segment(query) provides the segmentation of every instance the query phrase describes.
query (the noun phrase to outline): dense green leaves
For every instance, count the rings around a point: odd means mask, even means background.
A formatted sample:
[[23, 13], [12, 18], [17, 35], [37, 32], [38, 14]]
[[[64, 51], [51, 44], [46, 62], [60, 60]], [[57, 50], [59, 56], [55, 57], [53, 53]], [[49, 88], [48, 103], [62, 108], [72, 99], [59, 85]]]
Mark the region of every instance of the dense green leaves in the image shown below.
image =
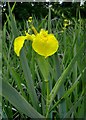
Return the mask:
[[[2, 101], [3, 105], [3, 109], [0, 108], [0, 112], [2, 112], [3, 119], [4, 117], [8, 118], [8, 120], [11, 116], [13, 119], [18, 118], [26, 117], [35, 118], [48, 118], [53, 118], [54, 115], [56, 119], [63, 118], [79, 118], [84, 117], [84, 103], [86, 87], [85, 82], [86, 61], [85, 60], [85, 41], [86, 21], [81, 18], [79, 10], [77, 13], [77, 19], [71, 18], [71, 24], [64, 29], [63, 28], [63, 19], [67, 19], [64, 15], [58, 19], [58, 23], [56, 19], [52, 19], [52, 12], [53, 8], [52, 5], [50, 9], [49, 7], [49, 14], [47, 11], [47, 14], [44, 20], [40, 22], [38, 21], [37, 17], [33, 16], [33, 23], [36, 28], [39, 32], [41, 28], [44, 28], [49, 30], [47, 31], [54, 33], [59, 42], [59, 50], [52, 56], [45, 59], [45, 58], [39, 55], [32, 49], [30, 41], [26, 41], [21, 53], [20, 57], [16, 56], [13, 49], [14, 45], [13, 46], [14, 40], [15, 38], [20, 35], [25, 35], [24, 30], [26, 30], [30, 27], [29, 23], [25, 20], [24, 21], [24, 25], [22, 30], [22, 26], [19, 21], [17, 25], [15, 18], [13, 14], [13, 11], [15, 11], [16, 5], [19, 3], [15, 3], [12, 7], [12, 9], [8, 3], [8, 9], [9, 13], [7, 14], [6, 15], [6, 20], [3, 27], [2, 42], [3, 51], [3, 55], [1, 58], [1, 53], [0, 55], [1, 59], [3, 59], [2, 67], [3, 73], [3, 81], [2, 79], [3, 86], [3, 90], [1, 94], [1, 86], [0, 89], [0, 93], [3, 97]], [[57, 8], [57, 5], [53, 7]], [[44, 19], [41, 16], [40, 19]], [[56, 12], [55, 9], [53, 12]], [[32, 31], [29, 32], [32, 34]], [[57, 14], [61, 14], [60, 12]], [[22, 4], [23, 5], [26, 3]], [[57, 10], [60, 8], [56, 9]], [[48, 20], [47, 18], [48, 15]]]

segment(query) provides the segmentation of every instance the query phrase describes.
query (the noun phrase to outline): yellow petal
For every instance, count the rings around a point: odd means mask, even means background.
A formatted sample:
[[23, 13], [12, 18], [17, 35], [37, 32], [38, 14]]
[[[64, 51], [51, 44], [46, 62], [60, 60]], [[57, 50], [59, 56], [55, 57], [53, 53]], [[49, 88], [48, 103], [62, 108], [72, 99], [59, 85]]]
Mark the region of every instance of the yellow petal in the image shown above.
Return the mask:
[[31, 35], [27, 33], [25, 33], [26, 35], [26, 39], [29, 40], [33, 41], [33, 38], [36, 36], [33, 34]]
[[38, 34], [37, 35], [34, 39], [32, 45], [32, 46], [34, 50], [35, 51], [40, 55], [47, 57], [53, 55], [57, 50], [59, 45], [57, 40], [53, 34], [48, 34], [48, 33], [43, 31], [43, 35], [42, 32], [42, 31]]
[[24, 42], [26, 38], [26, 36], [21, 36], [17, 37], [14, 41], [14, 50], [18, 57], [20, 54], [20, 50], [22, 49]]

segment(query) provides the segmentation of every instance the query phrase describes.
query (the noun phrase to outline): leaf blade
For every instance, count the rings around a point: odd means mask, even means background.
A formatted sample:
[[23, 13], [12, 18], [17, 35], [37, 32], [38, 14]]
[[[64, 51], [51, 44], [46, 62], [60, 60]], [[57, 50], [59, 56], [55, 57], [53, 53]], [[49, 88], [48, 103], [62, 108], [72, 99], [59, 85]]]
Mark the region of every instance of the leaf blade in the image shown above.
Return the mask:
[[10, 103], [14, 106], [21, 112], [24, 112], [22, 113], [28, 116], [28, 117], [35, 118], [44, 118], [44, 116], [43, 116], [34, 109], [24, 98], [24, 97], [21, 96], [16, 90], [17, 89], [15, 89], [8, 83], [3, 80], [2, 81], [3, 85], [3, 89], [2, 94], [5, 98], [7, 98]]

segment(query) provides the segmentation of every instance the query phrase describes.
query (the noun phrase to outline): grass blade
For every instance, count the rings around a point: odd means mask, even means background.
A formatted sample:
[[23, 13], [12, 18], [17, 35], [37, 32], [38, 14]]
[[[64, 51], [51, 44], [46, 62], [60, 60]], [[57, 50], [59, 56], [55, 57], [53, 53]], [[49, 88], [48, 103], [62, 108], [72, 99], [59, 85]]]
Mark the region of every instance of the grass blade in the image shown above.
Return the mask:
[[[38, 101], [36, 93], [34, 86], [34, 83], [31, 76], [31, 72], [29, 67], [27, 59], [25, 55], [24, 49], [22, 49], [20, 57], [22, 67], [24, 74], [27, 85], [27, 86], [31, 100], [34, 107], [34, 108], [38, 109], [40, 107], [38, 105]], [[35, 103], [34, 101], [35, 99]]]
[[[60, 61], [59, 60], [58, 53], [56, 57], [55, 56], [55, 60], [56, 66], [55, 64], [56, 68], [57, 78], [55, 79], [60, 79], [58, 78], [62, 75], [61, 74]], [[60, 116], [61, 116], [62, 119], [64, 115], [65, 115], [66, 111], [66, 102], [64, 100], [60, 105], [59, 103], [59, 108], [58, 106]], [[57, 94], [58, 94], [58, 99], [60, 99], [63, 95], [65, 92], [64, 84], [62, 84]], [[58, 62], [57, 63], [57, 61], [58, 61]]]
[[17, 37], [18, 35], [18, 30], [16, 24], [16, 22], [12, 14], [12, 11], [9, 4], [8, 2], [9, 14], [11, 21], [11, 26], [14, 37]]
[[36, 111], [24, 98], [24, 97], [21, 96], [16, 90], [17, 89], [15, 89], [9, 84], [3, 80], [2, 82], [3, 84], [3, 92], [2, 90], [3, 96], [7, 99], [8, 99], [9, 102], [14, 106], [21, 112], [29, 117], [34, 118], [44, 118], [41, 114]]
[[[86, 98], [86, 95], [82, 96], [81, 96], [78, 101], [74, 104], [70, 110], [70, 111], [67, 112], [63, 119], [68, 118], [69, 118], [71, 113], [73, 113], [79, 105], [82, 100]], [[80, 118], [80, 117], [79, 116], [79, 118]], [[83, 118], [83, 117], [82, 116], [82, 118]]]
[[78, 85], [79, 81], [79, 80], [84, 73], [85, 69], [84, 69], [80, 75], [79, 75], [77, 79], [71, 87], [72, 88], [69, 88], [67, 92], [65, 92], [63, 96], [58, 100], [50, 110], [50, 112], [53, 108], [54, 110], [54, 107], [58, 105], [59, 103], [65, 99], [67, 99], [65, 98], [69, 96], [67, 95], [70, 95], [76, 87]]

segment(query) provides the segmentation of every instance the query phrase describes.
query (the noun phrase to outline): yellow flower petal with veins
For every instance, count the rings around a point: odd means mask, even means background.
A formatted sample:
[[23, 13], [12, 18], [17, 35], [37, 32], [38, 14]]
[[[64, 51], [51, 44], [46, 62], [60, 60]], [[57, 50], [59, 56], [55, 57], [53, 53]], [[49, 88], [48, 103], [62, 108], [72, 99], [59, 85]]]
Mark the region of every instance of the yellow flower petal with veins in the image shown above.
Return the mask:
[[40, 55], [45, 56], [45, 58], [54, 54], [57, 50], [59, 45], [57, 40], [53, 34], [48, 34], [48, 31], [46, 31], [42, 29], [40, 32], [40, 34], [39, 32], [33, 40], [32, 46], [34, 50], [35, 51]]
[[26, 36], [21, 36], [17, 37], [14, 41], [14, 50], [18, 57], [20, 55], [20, 51], [23, 46], [24, 42], [26, 38]]
[[17, 37], [14, 41], [14, 50], [18, 57], [20, 55], [20, 51], [22, 48], [24, 44], [25, 39], [26, 40], [30, 40], [33, 41], [33, 38], [36, 36], [32, 34], [33, 35], [29, 35], [27, 32], [26, 35], [27, 36], [21, 36]]

